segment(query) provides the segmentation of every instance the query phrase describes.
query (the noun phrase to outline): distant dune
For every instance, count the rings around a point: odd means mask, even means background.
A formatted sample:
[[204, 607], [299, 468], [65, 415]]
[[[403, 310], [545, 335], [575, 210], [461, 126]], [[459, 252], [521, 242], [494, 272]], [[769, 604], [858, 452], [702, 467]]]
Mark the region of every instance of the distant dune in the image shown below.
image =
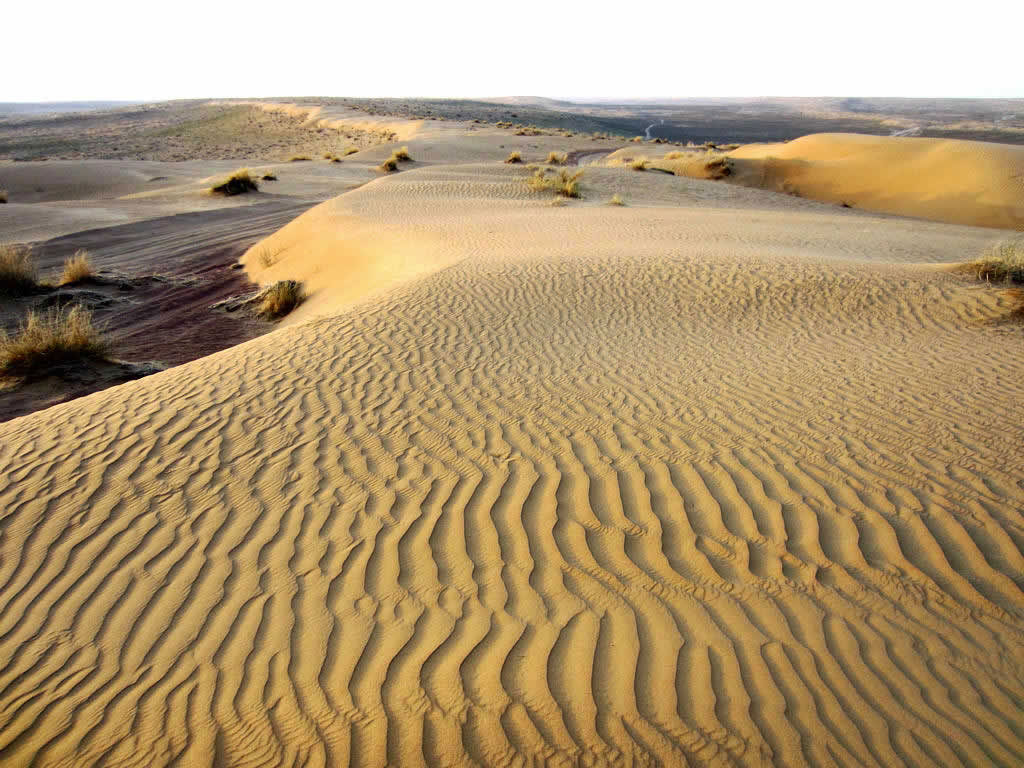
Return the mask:
[[870, 136], [854, 134], [814, 134], [783, 144], [751, 144], [729, 153], [735, 162], [734, 179], [745, 184], [869, 210], [972, 225], [1024, 230], [1024, 146], [946, 139]]

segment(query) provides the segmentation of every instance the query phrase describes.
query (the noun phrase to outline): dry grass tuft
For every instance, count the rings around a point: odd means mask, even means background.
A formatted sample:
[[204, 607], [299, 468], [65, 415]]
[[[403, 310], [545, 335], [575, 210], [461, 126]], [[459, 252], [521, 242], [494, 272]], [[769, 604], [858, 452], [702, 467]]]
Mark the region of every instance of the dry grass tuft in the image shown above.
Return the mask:
[[295, 155], [289, 158], [289, 162], [311, 161], [311, 157], [304, 155]]
[[678, 151], [673, 151], [666, 154], [665, 157], [666, 160], [676, 160], [681, 159], [685, 157], [685, 153]]
[[110, 347], [99, 328], [94, 325], [89, 311], [77, 304], [67, 310], [51, 310], [44, 314], [30, 312], [25, 322], [13, 337], [0, 330], [0, 374], [23, 375], [39, 373], [53, 366], [86, 359], [102, 359]]
[[635, 136], [631, 141], [635, 143], [639, 143], [644, 141], [646, 139], [642, 136]]
[[380, 166], [378, 166], [378, 170], [386, 173], [396, 171], [398, 167], [397, 160], [392, 156], [382, 162]]
[[409, 153], [408, 147], [402, 147], [398, 149], [393, 151], [392, 156], [396, 161], [400, 162], [404, 162], [411, 161], [412, 159]]
[[551, 165], [564, 165], [567, 161], [567, 153], [558, 153], [552, 150], [548, 155], [545, 162]]
[[58, 285], [71, 285], [89, 279], [95, 275], [90, 259], [89, 252], [84, 249], [78, 249], [74, 255], [66, 258], [64, 263], [63, 272]]
[[348, 146], [342, 153], [343, 157], [356, 153], [360, 150], [354, 146]]
[[609, 201], [609, 205], [618, 206], [624, 206], [625, 204], [623, 200], [617, 192]]
[[251, 191], [258, 191], [258, 184], [253, 178], [247, 168], [243, 168], [235, 171], [230, 177], [221, 183], [212, 187], [210, 192], [230, 196], [247, 193]]
[[8, 201], [8, 194], [7, 190], [0, 189], [0, 204], [6, 204]]
[[647, 170], [648, 162], [647, 158], [642, 156], [635, 159], [631, 162], [629, 167], [633, 170], [638, 171], [643, 171]]
[[269, 181], [276, 181], [278, 177], [273, 173], [266, 173], [262, 175], [262, 180]]
[[270, 319], [277, 319], [285, 316], [304, 301], [306, 296], [301, 282], [290, 280], [281, 280], [264, 290], [259, 313]]
[[510, 152], [504, 162], [507, 164], [515, 164], [522, 163], [522, 157], [520, 152]]
[[980, 258], [962, 266], [961, 270], [980, 280], [988, 282], [1001, 282], [1024, 283], [1024, 238], [998, 244], [990, 249]]
[[557, 196], [568, 198], [581, 198], [579, 181], [583, 174], [583, 170], [578, 171], [574, 174], [570, 174], [566, 169], [556, 172], [552, 169], [545, 168], [538, 170], [531, 176], [527, 178], [528, 185], [535, 191], [554, 191]]
[[33, 293], [38, 286], [38, 275], [32, 259], [30, 246], [6, 244], [0, 246], [0, 295], [15, 296]]

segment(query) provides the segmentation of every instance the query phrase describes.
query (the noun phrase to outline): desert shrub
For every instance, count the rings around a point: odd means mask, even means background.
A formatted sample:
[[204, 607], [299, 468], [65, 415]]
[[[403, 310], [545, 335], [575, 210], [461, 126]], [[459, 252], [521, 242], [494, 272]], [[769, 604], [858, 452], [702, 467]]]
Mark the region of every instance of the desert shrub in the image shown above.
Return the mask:
[[262, 175], [262, 180], [269, 181], [276, 181], [278, 177], [273, 173], [266, 173]]
[[398, 164], [396, 159], [392, 156], [383, 161], [379, 167], [378, 165], [378, 170], [385, 172], [392, 172], [398, 169]]
[[522, 163], [522, 157], [520, 152], [510, 152], [504, 162], [508, 164], [515, 164]]
[[326, 160], [333, 160], [335, 156], [333, 153], [327, 153], [323, 154], [323, 158]]
[[348, 156], [352, 154], [356, 153], [360, 150], [354, 146], [349, 146], [342, 152], [342, 156]]
[[15, 375], [25, 375], [39, 372], [55, 365], [88, 359], [101, 359], [107, 353], [109, 346], [101, 331], [93, 324], [91, 313], [76, 303], [70, 309], [58, 310], [52, 309], [43, 314], [30, 312], [18, 332], [11, 336], [0, 329], [0, 373]]
[[574, 174], [570, 174], [567, 170], [561, 170], [556, 172], [552, 169], [540, 169], [527, 179], [528, 186], [535, 191], [554, 191], [556, 195], [568, 198], [577, 198], [581, 197], [579, 180], [583, 174], [583, 170], [578, 171]]
[[645, 171], [647, 168], [648, 161], [646, 157], [638, 157], [633, 160], [630, 164], [630, 168], [636, 171]]
[[564, 165], [567, 161], [567, 154], [563, 153], [558, 153], [554, 151], [550, 151], [545, 162], [551, 165]]
[[708, 160], [704, 165], [704, 171], [707, 179], [718, 180], [724, 178], [732, 174], [733, 168], [733, 163], [731, 158], [720, 156]]
[[679, 151], [673, 151], [666, 154], [665, 157], [666, 160], [676, 160], [681, 159], [685, 156], [683, 152]]
[[1024, 239], [1001, 243], [991, 248], [980, 258], [963, 265], [962, 270], [973, 276], [977, 279], [989, 282], [1003, 282], [1024, 283]]
[[38, 277], [32, 258], [30, 247], [20, 245], [6, 244], [0, 246], [0, 295], [15, 296], [34, 292], [37, 286]]
[[620, 206], [624, 206], [625, 204], [620, 195], [616, 193], [612, 197], [609, 201], [609, 205]]
[[78, 249], [73, 255], [66, 258], [64, 263], [63, 272], [58, 285], [69, 285], [77, 283], [87, 279], [94, 275], [94, 271], [90, 260], [89, 251], [82, 249]]
[[285, 316], [304, 301], [306, 296], [301, 282], [290, 280], [282, 280], [270, 286], [263, 292], [260, 307], [260, 313], [270, 319], [276, 319]]
[[228, 196], [232, 196], [258, 190], [258, 184], [252, 177], [248, 169], [243, 168], [236, 171], [224, 181], [212, 187], [211, 192]]
[[312, 158], [306, 155], [295, 155], [289, 158], [289, 162], [293, 162], [310, 161]]
[[393, 151], [392, 156], [396, 161], [401, 162], [411, 161], [412, 159], [409, 153], [408, 147], [402, 147], [398, 149]]
[[0, 204], [6, 204], [8, 201], [8, 194], [7, 190], [0, 189]]

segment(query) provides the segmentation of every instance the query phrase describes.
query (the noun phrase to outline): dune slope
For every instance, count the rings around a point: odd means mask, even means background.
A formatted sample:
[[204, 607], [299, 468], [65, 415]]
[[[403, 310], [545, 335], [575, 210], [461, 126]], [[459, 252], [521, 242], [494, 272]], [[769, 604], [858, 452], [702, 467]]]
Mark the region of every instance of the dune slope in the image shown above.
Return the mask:
[[[709, 185], [740, 200], [731, 208], [547, 207], [507, 169], [418, 170], [365, 187], [304, 215], [315, 223], [341, 211], [394, 236], [429, 243], [435, 270], [381, 290], [332, 298], [346, 308], [144, 380], [0, 425], [0, 737], [0, 760], [9, 765], [782, 765], [1015, 765], [1022, 760], [1024, 424], [1012, 416], [1024, 393], [1020, 329], [989, 324], [1006, 310], [1002, 295], [921, 263], [957, 261], [992, 237], [982, 230], [815, 209], [760, 210], [752, 191]], [[306, 269], [298, 248], [275, 269]]]
[[735, 180], [745, 184], [869, 210], [979, 226], [1024, 230], [1024, 147], [975, 141], [927, 138], [870, 136], [857, 134], [812, 134], [784, 144], [751, 144], [729, 153], [734, 162]]

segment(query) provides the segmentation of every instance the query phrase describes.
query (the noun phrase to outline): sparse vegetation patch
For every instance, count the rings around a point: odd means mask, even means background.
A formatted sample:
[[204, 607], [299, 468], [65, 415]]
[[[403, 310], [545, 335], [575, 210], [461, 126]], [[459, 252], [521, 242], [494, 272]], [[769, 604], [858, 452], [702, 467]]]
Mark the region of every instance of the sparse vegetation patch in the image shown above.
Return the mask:
[[253, 191], [258, 191], [258, 184], [255, 179], [251, 176], [248, 168], [237, 170], [226, 180], [212, 187], [210, 191], [216, 194], [231, 196], [247, 193]]
[[641, 156], [636, 158], [630, 162], [630, 168], [635, 171], [643, 171], [647, 170], [648, 161], [646, 157]]
[[37, 272], [32, 259], [31, 248], [27, 246], [8, 244], [0, 245], [0, 295], [11, 296], [16, 296], [34, 293], [38, 285], [38, 279]]
[[564, 165], [567, 161], [567, 153], [559, 153], [552, 151], [547, 155], [546, 163], [552, 165]]
[[63, 272], [58, 285], [64, 286], [76, 284], [86, 280], [94, 276], [94, 271], [91, 262], [89, 252], [84, 249], [79, 249], [73, 255], [66, 258], [64, 263]]
[[261, 293], [260, 314], [270, 319], [278, 319], [288, 314], [305, 300], [306, 296], [301, 282], [290, 280], [282, 280], [270, 286]]
[[289, 162], [294, 162], [311, 161], [312, 158], [310, 156], [302, 155], [295, 155], [289, 158]]
[[1006, 282], [1024, 284], [1024, 239], [1001, 243], [995, 246], [978, 259], [963, 265], [962, 270], [979, 280], [1001, 283]]
[[620, 195], [616, 193], [612, 197], [609, 201], [609, 205], [618, 206], [624, 206], [625, 204], [623, 200]]
[[583, 174], [583, 169], [571, 175], [567, 170], [556, 171], [548, 167], [536, 170], [533, 175], [527, 178], [528, 185], [535, 191], [554, 191], [557, 196], [568, 198], [581, 198], [580, 179]]
[[0, 374], [11, 375], [26, 375], [37, 374], [57, 365], [88, 359], [103, 359], [109, 346], [102, 333], [93, 323], [91, 313], [77, 304], [68, 309], [62, 310], [50, 310], [45, 313], [30, 312], [21, 328], [12, 336], [0, 330]]
[[508, 164], [518, 164], [523, 162], [520, 152], [510, 152], [504, 162]]

